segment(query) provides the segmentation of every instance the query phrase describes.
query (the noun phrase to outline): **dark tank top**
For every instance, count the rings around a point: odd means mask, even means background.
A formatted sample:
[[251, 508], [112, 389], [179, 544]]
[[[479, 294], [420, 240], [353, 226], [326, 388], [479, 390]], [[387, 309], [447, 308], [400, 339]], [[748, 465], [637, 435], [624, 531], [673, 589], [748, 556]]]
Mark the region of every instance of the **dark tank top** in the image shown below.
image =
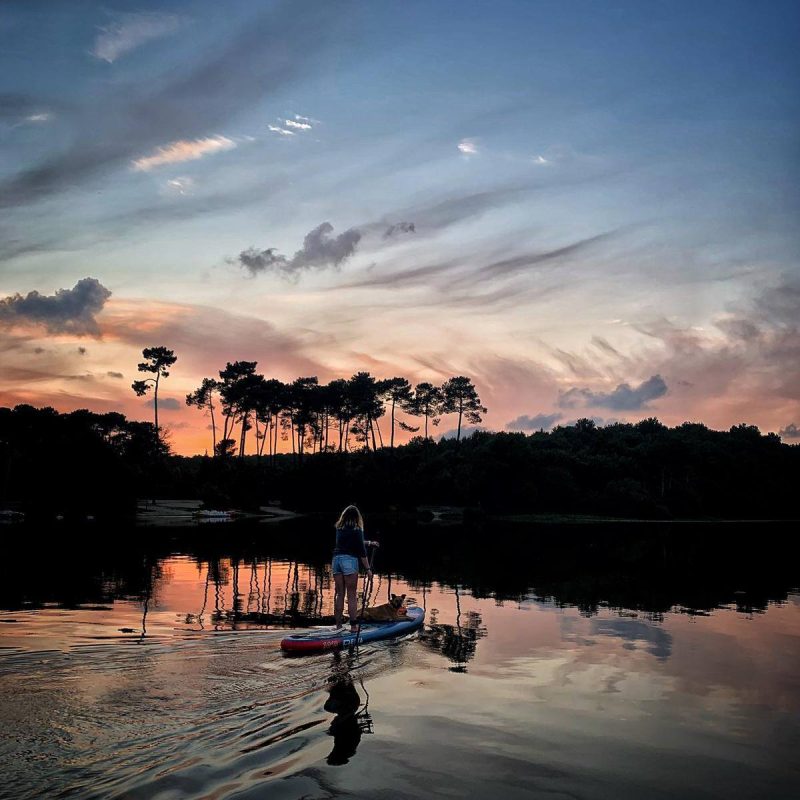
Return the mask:
[[366, 550], [364, 542], [364, 534], [362, 529], [355, 527], [345, 527], [336, 529], [336, 541], [333, 555], [349, 555], [358, 558], [362, 558], [366, 557]]

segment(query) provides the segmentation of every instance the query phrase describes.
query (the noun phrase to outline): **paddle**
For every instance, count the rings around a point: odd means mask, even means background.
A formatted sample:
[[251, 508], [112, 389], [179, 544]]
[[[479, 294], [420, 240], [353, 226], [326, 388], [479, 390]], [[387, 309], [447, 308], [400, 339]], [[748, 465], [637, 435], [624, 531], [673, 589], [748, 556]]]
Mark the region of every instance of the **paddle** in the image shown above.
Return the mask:
[[377, 549], [377, 545], [370, 545], [371, 551], [369, 562], [369, 580], [365, 582], [364, 590], [362, 596], [362, 607], [359, 615], [355, 641], [354, 644], [357, 646], [360, 634], [363, 616], [365, 610], [367, 597], [371, 594], [373, 575], [372, 571], [375, 555]]

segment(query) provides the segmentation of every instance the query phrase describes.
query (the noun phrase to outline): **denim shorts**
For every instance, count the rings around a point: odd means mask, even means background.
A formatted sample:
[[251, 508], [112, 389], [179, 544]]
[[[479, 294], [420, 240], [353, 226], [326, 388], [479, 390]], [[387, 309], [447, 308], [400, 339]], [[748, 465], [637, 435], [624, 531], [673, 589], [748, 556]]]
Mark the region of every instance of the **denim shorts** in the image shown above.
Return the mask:
[[340, 574], [347, 575], [358, 574], [359, 568], [358, 558], [354, 556], [342, 554], [338, 554], [333, 556], [332, 567], [333, 574]]

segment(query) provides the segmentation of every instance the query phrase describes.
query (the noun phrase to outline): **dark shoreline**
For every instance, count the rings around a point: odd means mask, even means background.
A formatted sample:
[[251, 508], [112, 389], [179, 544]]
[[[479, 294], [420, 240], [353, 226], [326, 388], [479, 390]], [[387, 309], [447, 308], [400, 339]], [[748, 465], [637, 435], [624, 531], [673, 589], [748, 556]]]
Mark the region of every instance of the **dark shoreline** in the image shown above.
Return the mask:
[[[628, 525], [661, 526], [668, 525], [697, 525], [702, 526], [756, 524], [763, 525], [799, 525], [800, 518], [692, 517], [664, 518], [649, 518], [561, 512], [539, 512], [503, 514], [485, 512], [477, 508], [445, 506], [428, 506], [417, 511], [403, 510], [391, 511], [366, 509], [365, 513], [371, 521], [395, 523], [408, 522], [428, 527], [441, 528], [464, 524], [475, 526], [490, 524], [519, 525], [566, 525], [589, 526]], [[109, 523], [120, 524], [137, 528], [180, 528], [201, 529], [209, 527], [230, 529], [255, 523], [281, 524], [296, 519], [316, 520], [332, 525], [340, 509], [329, 509], [294, 511], [277, 507], [254, 511], [235, 509], [224, 509], [231, 517], [223, 519], [197, 519], [192, 511], [201, 508], [201, 500], [182, 499], [178, 501], [159, 501], [192, 504], [192, 510], [181, 513], [154, 513], [152, 519], [140, 512], [134, 515], [128, 512], [113, 514], [82, 515], [62, 517], [49, 514], [25, 514], [19, 518], [0, 520], [0, 531], [8, 531], [29, 526], [52, 525], [60, 528], [80, 526], [93, 523], [105, 524]], [[9, 502], [5, 508], [12, 510], [20, 508], [21, 503]]]

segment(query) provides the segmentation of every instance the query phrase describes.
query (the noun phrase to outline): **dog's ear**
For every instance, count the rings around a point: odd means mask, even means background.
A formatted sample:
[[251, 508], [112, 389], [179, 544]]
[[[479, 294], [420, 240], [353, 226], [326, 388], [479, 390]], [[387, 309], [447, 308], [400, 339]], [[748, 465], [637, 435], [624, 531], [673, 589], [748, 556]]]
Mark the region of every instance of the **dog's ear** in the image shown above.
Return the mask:
[[406, 597], [406, 594], [402, 594], [400, 598], [402, 602]]
[[395, 600], [397, 596], [396, 595], [392, 593], [390, 596], [391, 600]]

